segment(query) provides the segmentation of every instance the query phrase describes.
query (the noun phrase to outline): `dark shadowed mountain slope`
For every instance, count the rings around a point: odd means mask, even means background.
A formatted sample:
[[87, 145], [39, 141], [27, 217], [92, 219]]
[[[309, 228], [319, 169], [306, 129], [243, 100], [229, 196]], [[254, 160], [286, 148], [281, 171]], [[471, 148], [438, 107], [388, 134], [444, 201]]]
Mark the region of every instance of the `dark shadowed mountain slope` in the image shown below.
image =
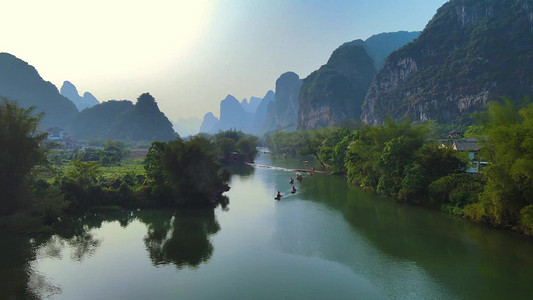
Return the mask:
[[120, 115], [133, 108], [133, 102], [125, 100], [121, 101], [113, 101], [107, 101], [84, 110], [79, 113], [74, 119], [71, 126], [72, 133], [76, 138], [83, 139], [91, 137], [106, 138], [110, 138], [110, 130], [114, 125]]
[[56, 86], [49, 82], [43, 80], [34, 67], [10, 54], [6, 53], [0, 53], [0, 98], [4, 97], [12, 100], [16, 100], [21, 106], [26, 107], [34, 106], [37, 107], [36, 112], [44, 112], [45, 116], [40, 125], [43, 129], [55, 126], [66, 128], [74, 116], [78, 111], [73, 103], [68, 99], [60, 94]]
[[164, 141], [172, 140], [177, 137], [177, 136], [172, 127], [172, 123], [168, 119], [159, 109], [154, 97], [148, 93], [144, 93], [137, 99], [137, 103], [131, 108], [126, 111], [122, 114], [118, 116], [117, 121], [111, 129], [111, 135], [118, 139], [125, 140]]
[[304, 79], [300, 90], [298, 120], [297, 129], [312, 129], [341, 123], [346, 120], [359, 118], [365, 95], [376, 72], [373, 61], [366, 52], [364, 46], [353, 43], [348, 43], [341, 46], [334, 51], [327, 63]]
[[116, 139], [126, 141], [167, 141], [173, 139], [177, 136], [173, 129], [171, 123], [159, 109], [155, 100], [149, 93], [144, 93], [137, 99], [137, 103], [134, 105], [129, 101], [110, 101], [99, 104], [84, 110], [77, 115], [72, 126], [72, 131], [75, 137], [79, 139], [84, 139], [92, 137], [97, 137], [109, 139]]
[[298, 102], [302, 81], [296, 73], [292, 72], [285, 72], [276, 81], [276, 87], [274, 100], [268, 104], [266, 115], [264, 119], [263, 128], [263, 133], [279, 130], [295, 130], [298, 117], [299, 102]]

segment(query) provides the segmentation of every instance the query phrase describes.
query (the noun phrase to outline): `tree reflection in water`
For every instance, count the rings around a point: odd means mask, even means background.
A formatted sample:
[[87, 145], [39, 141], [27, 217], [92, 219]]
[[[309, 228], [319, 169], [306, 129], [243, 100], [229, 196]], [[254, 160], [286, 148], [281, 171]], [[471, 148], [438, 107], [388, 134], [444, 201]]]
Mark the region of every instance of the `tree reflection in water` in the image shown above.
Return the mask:
[[233, 164], [235, 165], [230, 165], [223, 167], [227, 170], [233, 175], [237, 175], [238, 176], [242, 179], [247, 179], [251, 178], [254, 174], [255, 172], [255, 168], [249, 165], [245, 164]]
[[174, 264], [179, 268], [190, 267], [195, 268], [202, 263], [207, 262], [210, 258], [213, 252], [213, 246], [210, 241], [210, 237], [221, 229], [215, 218], [214, 210], [210, 209], [208, 210], [181, 210], [172, 214], [160, 211], [145, 212], [139, 215], [139, 219], [148, 226], [148, 232], [144, 239], [145, 244], [151, 260], [155, 266], [161, 265]]
[[31, 299], [46, 298], [61, 293], [61, 289], [49, 283], [46, 277], [38, 273], [33, 266], [36, 258], [51, 258], [62, 259], [66, 250], [70, 253], [70, 259], [77, 262], [82, 262], [96, 253], [103, 241], [96, 236], [97, 230], [101, 228], [104, 222], [118, 222], [124, 228], [137, 220], [147, 225], [147, 231], [144, 241], [150, 260], [154, 266], [173, 264], [180, 268], [190, 267], [195, 268], [209, 260], [214, 249], [209, 238], [220, 230], [220, 226], [216, 220], [214, 209], [199, 210], [189, 209], [174, 212], [166, 210], [111, 212], [88, 213], [83, 215], [66, 218], [54, 226], [52, 234], [43, 234], [32, 237], [0, 232], [0, 299]]
[[28, 286], [31, 274], [31, 263], [35, 258], [35, 254], [31, 245], [30, 238], [8, 233], [0, 232], [0, 299], [36, 299], [40, 298], [38, 294], [34, 293]]
[[49, 236], [38, 242], [39, 256], [62, 258], [63, 249], [71, 249], [71, 260], [80, 262], [94, 254], [103, 242], [95, 237], [93, 230], [101, 228], [103, 222], [119, 222], [122, 227], [126, 227], [135, 219], [147, 225], [147, 233], [144, 240], [150, 259], [155, 266], [173, 264], [180, 268], [187, 267], [196, 267], [200, 264], [209, 260], [213, 252], [213, 247], [209, 238], [220, 230], [220, 226], [216, 220], [213, 209], [182, 209], [178, 211], [160, 210], [136, 211], [89, 214], [64, 220], [56, 229], [56, 234]]

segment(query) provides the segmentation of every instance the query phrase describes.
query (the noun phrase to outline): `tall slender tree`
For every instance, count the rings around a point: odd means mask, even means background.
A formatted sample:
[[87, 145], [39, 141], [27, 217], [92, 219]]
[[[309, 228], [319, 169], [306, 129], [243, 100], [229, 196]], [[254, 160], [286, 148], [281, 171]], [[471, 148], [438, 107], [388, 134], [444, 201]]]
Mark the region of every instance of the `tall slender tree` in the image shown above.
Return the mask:
[[46, 133], [38, 132], [38, 125], [44, 114], [33, 114], [34, 107], [26, 108], [18, 107], [17, 103], [3, 99], [0, 103], [0, 215], [4, 215], [12, 213], [20, 209], [27, 207], [31, 204], [31, 197], [28, 185], [29, 176], [35, 165], [45, 159], [45, 154], [40, 144], [46, 137]]

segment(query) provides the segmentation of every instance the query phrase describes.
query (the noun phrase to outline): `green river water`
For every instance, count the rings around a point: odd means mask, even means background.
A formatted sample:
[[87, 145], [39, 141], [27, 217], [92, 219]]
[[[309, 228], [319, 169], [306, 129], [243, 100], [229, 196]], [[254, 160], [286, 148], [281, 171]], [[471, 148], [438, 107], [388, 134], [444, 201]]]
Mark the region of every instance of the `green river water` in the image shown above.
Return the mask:
[[[350, 186], [343, 177], [323, 175], [306, 176], [295, 183], [298, 193], [290, 194], [289, 178], [295, 176], [294, 172], [275, 168], [243, 167], [231, 178], [228, 207], [204, 211], [185, 210], [175, 211], [133, 211], [91, 214], [63, 220], [53, 236], [28, 238], [0, 232], [0, 299], [44, 298], [61, 299], [476, 299], [533, 299], [533, 240], [510, 232], [496, 230], [435, 211], [397, 203]], [[255, 162], [262, 164], [294, 168], [303, 166], [294, 159], [275, 158], [263, 153]], [[278, 189], [286, 196], [279, 201], [272, 199]]]

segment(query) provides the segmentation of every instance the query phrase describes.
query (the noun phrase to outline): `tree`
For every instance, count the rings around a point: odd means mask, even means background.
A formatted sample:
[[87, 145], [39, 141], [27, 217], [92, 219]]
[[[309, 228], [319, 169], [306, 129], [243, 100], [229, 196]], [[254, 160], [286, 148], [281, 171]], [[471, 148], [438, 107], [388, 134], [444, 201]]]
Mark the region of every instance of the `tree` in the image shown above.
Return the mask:
[[388, 194], [395, 194], [397, 191], [406, 166], [410, 164], [413, 158], [413, 152], [423, 145], [429, 131], [427, 126], [421, 125], [414, 126], [407, 121], [397, 123], [389, 118], [387, 118], [384, 125], [376, 127], [364, 126], [356, 132], [346, 154], [345, 161], [349, 181], [368, 188], [377, 189], [381, 192]]
[[428, 186], [434, 181], [451, 174], [462, 173], [466, 167], [466, 159], [459, 152], [454, 150], [450, 147], [441, 147], [436, 143], [426, 143], [414, 153], [414, 158], [412, 164], [408, 165], [404, 170], [405, 174], [401, 182], [401, 188], [398, 192], [398, 198], [403, 201], [417, 203], [421, 203], [428, 202]]
[[529, 209], [523, 209], [528, 205], [533, 204], [533, 104], [530, 104], [518, 111], [509, 99], [504, 99], [503, 103], [494, 102], [490, 103], [487, 110], [478, 116], [482, 134], [484, 138], [482, 158], [489, 163], [483, 171], [487, 183], [478, 203], [472, 204], [465, 208], [466, 214], [476, 220], [484, 220], [499, 226], [512, 226], [518, 223], [525, 224], [532, 224], [529, 219], [532, 215]]
[[[341, 128], [334, 132], [322, 142], [322, 145], [319, 151], [320, 160], [326, 164], [330, 168], [333, 173], [340, 174], [345, 174], [346, 172], [345, 162], [344, 161], [346, 152], [350, 143], [354, 137], [354, 133], [352, 129], [348, 128]], [[348, 122], [347, 125], [351, 125]]]
[[381, 155], [379, 162], [379, 166], [381, 175], [378, 186], [377, 191], [389, 195], [393, 195], [397, 193], [400, 188], [401, 183], [404, 176], [404, 171], [407, 166], [412, 163], [415, 151], [422, 145], [422, 141], [418, 139], [412, 139], [406, 136], [401, 136], [392, 139], [386, 143]]
[[71, 161], [70, 166], [61, 181], [61, 189], [65, 194], [65, 198], [75, 207], [80, 207], [92, 205], [100, 203], [103, 199], [101, 194], [102, 190], [98, 183], [97, 178], [101, 171], [100, 165], [93, 161], [89, 161], [85, 162], [79, 159], [75, 159]]
[[305, 155], [313, 155], [318, 161], [322, 166], [325, 166], [324, 162], [320, 158], [319, 153], [322, 146], [323, 141], [335, 131], [335, 129], [331, 127], [326, 127], [324, 128], [306, 131], [304, 131], [304, 135], [303, 146], [301, 150], [300, 149], [300, 154]]
[[29, 176], [35, 165], [45, 160], [45, 152], [39, 145], [46, 137], [46, 133], [42, 133], [38, 131], [38, 125], [44, 114], [34, 114], [34, 108], [32, 107], [26, 109], [20, 107], [14, 102], [2, 100], [0, 104], [0, 215], [12, 213], [20, 209], [27, 207], [31, 204], [31, 199], [28, 182], [30, 180]]
[[244, 157], [247, 161], [253, 161], [257, 153], [255, 138], [256, 137], [244, 137], [239, 140], [235, 145], [238, 150]]
[[147, 173], [148, 183], [151, 189], [151, 197], [161, 205], [168, 206], [207, 206], [214, 197], [229, 189], [226, 183], [229, 178], [223, 171], [218, 161], [214, 146], [209, 140], [202, 137], [196, 136], [187, 141], [179, 139], [166, 143], [158, 142], [152, 143], [145, 160], [145, 168]]
[[121, 160], [130, 154], [130, 150], [125, 146], [125, 144], [119, 141], [110, 139], [105, 142], [104, 147], [104, 151], [116, 154], [117, 157], [119, 161]]

